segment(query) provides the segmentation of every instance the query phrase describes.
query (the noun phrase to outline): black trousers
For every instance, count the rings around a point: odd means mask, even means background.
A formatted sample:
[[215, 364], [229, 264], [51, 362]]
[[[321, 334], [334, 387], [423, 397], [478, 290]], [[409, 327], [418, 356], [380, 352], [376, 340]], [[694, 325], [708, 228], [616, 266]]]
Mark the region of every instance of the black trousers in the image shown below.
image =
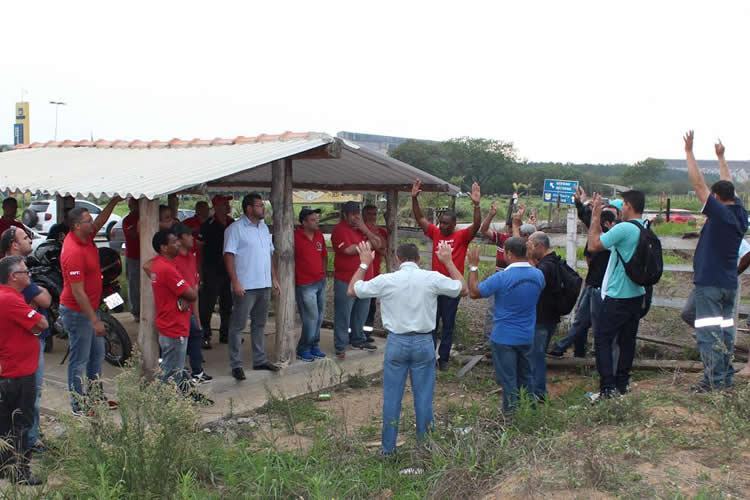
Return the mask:
[[[596, 366], [600, 376], [600, 391], [611, 391], [616, 388], [622, 392], [627, 388], [635, 353], [636, 341], [641, 312], [642, 296], [633, 298], [625, 299], [615, 299], [608, 297], [604, 300], [595, 326], [596, 330], [594, 340], [596, 355]], [[614, 346], [616, 342], [619, 349], [618, 360], [614, 360]]]
[[199, 312], [201, 325], [203, 332], [204, 339], [211, 339], [211, 318], [218, 300], [219, 304], [220, 318], [220, 326], [219, 330], [220, 338], [225, 339], [228, 337], [229, 322], [232, 310], [232, 298], [231, 283], [229, 277], [224, 273], [219, 273], [208, 271], [203, 273], [201, 287], [199, 295], [199, 304], [200, 308]]
[[37, 391], [34, 374], [17, 378], [0, 378], [0, 437], [10, 444], [13, 449], [0, 452], [0, 470], [13, 464], [17, 464], [27, 468], [30, 457], [30, 450], [24, 450], [24, 444], [27, 439], [27, 435], [32, 426], [35, 400]]
[[374, 325], [376, 310], [376, 299], [372, 298], [370, 303], [369, 310], [367, 318], [365, 322], [365, 326], [373, 327]]

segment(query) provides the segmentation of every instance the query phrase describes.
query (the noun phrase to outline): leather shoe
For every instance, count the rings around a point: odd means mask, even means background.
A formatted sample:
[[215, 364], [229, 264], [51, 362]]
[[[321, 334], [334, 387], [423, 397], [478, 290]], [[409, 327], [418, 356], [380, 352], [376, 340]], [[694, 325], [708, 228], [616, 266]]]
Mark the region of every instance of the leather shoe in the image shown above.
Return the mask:
[[235, 379], [239, 381], [247, 379], [243, 369], [239, 367], [237, 368], [232, 369], [232, 375]]
[[253, 367], [253, 370], [266, 370], [274, 372], [276, 372], [280, 371], [280, 367], [277, 366], [268, 362], [263, 364], [259, 365]]

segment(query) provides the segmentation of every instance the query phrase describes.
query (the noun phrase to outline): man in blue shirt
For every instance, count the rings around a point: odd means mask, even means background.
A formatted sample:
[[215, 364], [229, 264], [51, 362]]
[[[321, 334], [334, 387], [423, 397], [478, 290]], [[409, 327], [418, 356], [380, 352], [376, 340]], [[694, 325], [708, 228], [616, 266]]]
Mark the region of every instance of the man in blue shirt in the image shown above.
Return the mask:
[[242, 333], [250, 317], [251, 327], [253, 370], [263, 370], [278, 371], [279, 367], [268, 362], [265, 351], [264, 331], [270, 302], [271, 288], [278, 292], [279, 286], [275, 267], [271, 261], [274, 248], [271, 235], [264, 221], [265, 206], [260, 193], [250, 193], [243, 198], [242, 203], [243, 215], [234, 223], [226, 228], [224, 238], [224, 262], [230, 278], [233, 295], [233, 307], [228, 330], [230, 363], [233, 377], [238, 380], [245, 380], [241, 357]]
[[490, 338], [496, 381], [503, 387], [503, 412], [510, 414], [516, 409], [520, 390], [523, 389], [532, 394], [532, 370], [531, 359], [534, 341], [537, 303], [545, 284], [543, 273], [529, 264], [526, 257], [526, 241], [516, 236], [505, 241], [504, 253], [507, 266], [503, 272], [496, 273], [478, 284], [479, 248], [471, 247], [468, 254], [469, 272], [469, 294], [474, 299], [494, 296], [494, 325]]
[[737, 258], [740, 244], [748, 227], [748, 215], [741, 202], [736, 196], [728, 166], [724, 158], [724, 146], [719, 142], [715, 146], [720, 165], [720, 180], [709, 188], [697, 164], [693, 151], [694, 133], [690, 131], [684, 136], [689, 178], [698, 198], [705, 204], [702, 211], [707, 216], [694, 256], [694, 290], [696, 312], [695, 325], [698, 348], [704, 365], [704, 376], [701, 382], [692, 388], [697, 392], [705, 392], [732, 387], [734, 372], [732, 364], [735, 335], [735, 302], [738, 283], [737, 270]]
[[[622, 221], [603, 234], [601, 223], [601, 217], [603, 206], [601, 196], [595, 195], [592, 207], [592, 216], [588, 236], [589, 251], [596, 252], [610, 249], [611, 253], [601, 288], [603, 301], [599, 314], [601, 320], [595, 323], [594, 341], [596, 356], [596, 366], [600, 376], [600, 397], [604, 399], [628, 392], [630, 373], [635, 353], [636, 340], [645, 289], [631, 280], [626, 273], [624, 263], [630, 261], [638, 245], [641, 230], [637, 225], [643, 226], [642, 214], [645, 207], [645, 196], [643, 192], [631, 190], [623, 193]], [[614, 364], [613, 347], [616, 340], [619, 348], [619, 355], [616, 368]]]

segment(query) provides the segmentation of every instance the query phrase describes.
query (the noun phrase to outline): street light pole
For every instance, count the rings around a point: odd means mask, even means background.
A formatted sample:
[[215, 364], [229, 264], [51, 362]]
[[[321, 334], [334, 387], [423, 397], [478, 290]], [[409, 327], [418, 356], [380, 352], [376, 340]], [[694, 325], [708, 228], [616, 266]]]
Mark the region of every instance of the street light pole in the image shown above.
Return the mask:
[[58, 114], [59, 106], [65, 106], [66, 104], [65, 102], [59, 101], [49, 101], [50, 104], [55, 105], [55, 125], [54, 140], [57, 141], [58, 121]]

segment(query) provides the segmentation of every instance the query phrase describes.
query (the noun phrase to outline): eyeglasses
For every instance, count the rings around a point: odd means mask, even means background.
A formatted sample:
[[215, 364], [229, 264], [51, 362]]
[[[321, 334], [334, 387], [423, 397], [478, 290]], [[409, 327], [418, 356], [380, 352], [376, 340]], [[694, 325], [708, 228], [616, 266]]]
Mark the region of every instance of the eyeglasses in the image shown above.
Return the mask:
[[23, 274], [30, 275], [30, 271], [28, 270], [22, 270], [20, 271], [14, 271], [10, 274]]

